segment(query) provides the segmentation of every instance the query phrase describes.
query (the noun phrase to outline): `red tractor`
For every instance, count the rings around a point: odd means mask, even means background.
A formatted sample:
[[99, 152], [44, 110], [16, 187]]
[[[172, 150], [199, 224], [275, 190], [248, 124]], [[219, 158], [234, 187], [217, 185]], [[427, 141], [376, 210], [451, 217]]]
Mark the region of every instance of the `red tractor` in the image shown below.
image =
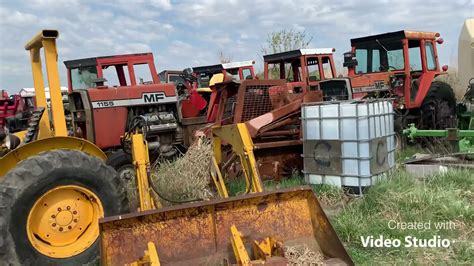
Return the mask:
[[182, 76], [183, 72], [184, 71], [174, 70], [163, 70], [158, 74], [160, 82], [165, 83], [174, 83], [176, 84], [183, 83], [185, 82]]
[[396, 131], [400, 131], [410, 123], [416, 123], [418, 128], [441, 129], [455, 127], [456, 123], [456, 99], [451, 85], [434, 79], [448, 69], [446, 66], [440, 67], [438, 62], [437, 45], [443, 43], [439, 33], [429, 32], [401, 31], [388, 33], [358, 38], [351, 40], [352, 51], [344, 54], [344, 66], [348, 68], [348, 79], [336, 79], [325, 82], [321, 84], [322, 93], [331, 92], [336, 99], [378, 98], [382, 97], [395, 99], [396, 115]]
[[282, 79], [286, 80], [288, 89], [293, 93], [297, 93], [315, 90], [319, 90], [319, 82], [326, 79], [330, 79], [336, 77], [336, 72], [333, 57], [334, 48], [319, 48], [317, 49], [302, 49], [278, 53], [266, 55], [264, 55], [264, 79]]
[[[169, 158], [175, 156], [180, 149], [185, 149], [192, 141], [192, 132], [206, 122], [205, 116], [199, 117], [199, 112], [206, 108], [207, 102], [198, 94], [193, 92], [183, 84], [161, 83], [156, 71], [152, 53], [135, 54], [90, 58], [74, 60], [64, 62], [68, 71], [69, 107], [71, 114], [74, 135], [84, 138], [94, 143], [108, 154], [108, 163], [118, 170], [120, 174], [134, 172], [131, 162], [131, 155], [122, 150], [122, 138], [127, 131], [134, 126], [130, 124], [138, 116], [143, 117], [147, 124], [146, 135], [152, 159], [161, 158]], [[193, 75], [184, 71], [184, 77]]]
[[28, 127], [28, 119], [30, 115], [30, 111], [34, 110], [34, 101], [33, 97], [23, 97], [17, 94], [9, 96], [7, 92], [2, 90], [0, 93], [0, 132], [6, 129], [10, 132], [15, 132], [23, 130]]

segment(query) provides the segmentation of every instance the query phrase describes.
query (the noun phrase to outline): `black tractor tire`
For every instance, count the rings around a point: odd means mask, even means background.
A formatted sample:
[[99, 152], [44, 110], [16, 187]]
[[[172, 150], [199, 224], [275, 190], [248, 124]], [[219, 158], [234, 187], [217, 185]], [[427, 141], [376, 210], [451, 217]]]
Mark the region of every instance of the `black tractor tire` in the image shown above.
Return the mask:
[[421, 129], [443, 129], [456, 127], [456, 98], [452, 87], [447, 83], [439, 81], [433, 81], [425, 98], [421, 106]]
[[39, 253], [32, 245], [27, 236], [27, 219], [30, 211], [36, 201], [45, 193], [55, 187], [67, 185], [74, 185], [86, 188], [94, 193], [99, 199], [102, 204], [105, 217], [129, 212], [128, 200], [124, 191], [124, 187], [115, 170], [105, 164], [102, 160], [79, 151], [69, 150], [51, 150], [39, 154], [22, 161], [13, 169], [0, 179], [0, 260], [2, 265], [80, 265], [98, 262], [99, 254], [99, 238], [88, 248], [79, 254], [66, 258], [53, 258]]
[[135, 166], [134, 168], [133, 162], [132, 155], [123, 151], [124, 150], [118, 150], [118, 151], [110, 153], [105, 163], [110, 166], [116, 170], [121, 180], [125, 186], [126, 191], [129, 202], [130, 210], [134, 211], [138, 209], [139, 205], [139, 198], [137, 190], [136, 177]]

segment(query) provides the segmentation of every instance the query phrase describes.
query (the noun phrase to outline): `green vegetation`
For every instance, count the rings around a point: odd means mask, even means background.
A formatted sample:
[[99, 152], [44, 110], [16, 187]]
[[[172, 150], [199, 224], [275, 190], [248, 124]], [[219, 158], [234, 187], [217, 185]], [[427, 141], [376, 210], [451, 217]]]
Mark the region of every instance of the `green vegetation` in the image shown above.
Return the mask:
[[[455, 171], [422, 179], [415, 178], [403, 171], [396, 171], [390, 178], [379, 183], [370, 189], [362, 199], [352, 203], [331, 219], [336, 231], [341, 239], [347, 246], [348, 250], [356, 264], [379, 264], [383, 263], [398, 264], [469, 264], [474, 257], [474, 251], [472, 246], [473, 232], [474, 211], [472, 207], [474, 182], [474, 173], [466, 171]], [[436, 236], [456, 241], [448, 248], [422, 248], [404, 247], [404, 240], [406, 236], [416, 237], [422, 239], [430, 239]], [[380, 235], [392, 239], [400, 239], [402, 243], [401, 247], [395, 248], [373, 248], [363, 247], [361, 237], [372, 236], [376, 237]], [[398, 222], [415, 222], [430, 223], [430, 228], [424, 225], [422, 230], [390, 229], [388, 225], [390, 220]], [[451, 229], [436, 229], [436, 223], [451, 222]]]
[[[471, 204], [474, 200], [474, 173], [467, 171], [454, 171], [421, 179], [413, 177], [400, 168], [392, 172], [389, 178], [380, 182], [367, 191], [363, 198], [352, 198], [344, 194], [342, 190], [331, 186], [323, 185], [316, 185], [312, 186], [324, 208], [340, 238], [344, 243], [354, 262], [359, 265], [400, 264], [413, 264], [417, 265], [432, 264], [443, 264], [450, 265], [469, 264], [474, 260], [473, 238], [474, 209]], [[441, 247], [437, 248], [404, 247], [407, 235], [421, 239], [430, 239], [437, 235], [442, 239], [454, 240], [448, 248]], [[402, 245], [398, 247], [366, 247], [362, 245], [361, 237], [372, 236], [377, 239], [381, 234], [386, 239], [400, 239]], [[295, 176], [289, 179], [278, 182], [272, 181], [264, 181], [265, 189], [270, 190], [305, 184], [302, 177]], [[405, 223], [411, 223], [415, 222], [430, 223], [430, 228], [425, 228], [421, 230], [395, 229], [390, 229], [388, 224], [392, 219], [391, 226], [396, 222]], [[245, 192], [245, 181], [234, 181], [227, 184], [231, 195], [236, 195]], [[416, 148], [411, 148], [398, 156], [402, 158], [408, 157], [420, 150]], [[436, 224], [444, 223], [451, 224], [451, 229], [437, 229]]]

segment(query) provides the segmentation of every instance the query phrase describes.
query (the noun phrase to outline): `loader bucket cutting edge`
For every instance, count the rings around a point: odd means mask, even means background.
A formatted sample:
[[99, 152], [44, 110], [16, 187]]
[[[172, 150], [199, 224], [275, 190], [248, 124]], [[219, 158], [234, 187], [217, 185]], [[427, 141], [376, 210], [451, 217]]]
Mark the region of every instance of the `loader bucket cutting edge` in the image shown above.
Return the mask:
[[244, 244], [248, 245], [255, 240], [270, 236], [283, 243], [294, 245], [305, 244], [309, 247], [318, 249], [327, 258], [338, 258], [350, 265], [354, 265], [322, 209], [313, 191], [307, 186], [267, 192], [255, 193], [229, 198], [185, 204], [144, 212], [104, 218], [100, 220], [101, 238], [101, 257], [103, 265], [122, 265], [136, 261], [142, 257], [147, 247], [148, 242], [154, 242], [161, 264], [204, 265], [219, 265], [226, 261], [235, 264], [235, 258], [231, 243], [231, 226], [235, 225], [243, 235]]

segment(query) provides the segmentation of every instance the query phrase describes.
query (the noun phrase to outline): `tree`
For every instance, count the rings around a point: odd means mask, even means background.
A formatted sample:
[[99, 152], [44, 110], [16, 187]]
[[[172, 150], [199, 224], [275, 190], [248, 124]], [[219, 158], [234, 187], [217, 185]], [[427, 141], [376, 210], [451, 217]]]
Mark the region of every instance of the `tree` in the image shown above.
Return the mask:
[[228, 63], [232, 62], [232, 56], [227, 55], [221, 50], [218, 51], [218, 56], [220, 63]]
[[[300, 49], [308, 47], [312, 40], [312, 37], [308, 37], [305, 31], [296, 31], [292, 29], [288, 30], [284, 29], [279, 31], [268, 34], [267, 38], [266, 43], [261, 50], [264, 55], [277, 53], [294, 50]], [[280, 70], [278, 65], [274, 65], [270, 70], [270, 77], [279, 77]], [[291, 73], [291, 66], [289, 66], [289, 73]], [[287, 77], [291, 79], [290, 75]]]
[[288, 30], [284, 29], [279, 31], [268, 34], [266, 42], [266, 45], [262, 47], [262, 54], [270, 54], [277, 53], [299, 49], [308, 47], [308, 46], [312, 40], [312, 37], [307, 37], [307, 36], [305, 31], [296, 31], [292, 29]]

